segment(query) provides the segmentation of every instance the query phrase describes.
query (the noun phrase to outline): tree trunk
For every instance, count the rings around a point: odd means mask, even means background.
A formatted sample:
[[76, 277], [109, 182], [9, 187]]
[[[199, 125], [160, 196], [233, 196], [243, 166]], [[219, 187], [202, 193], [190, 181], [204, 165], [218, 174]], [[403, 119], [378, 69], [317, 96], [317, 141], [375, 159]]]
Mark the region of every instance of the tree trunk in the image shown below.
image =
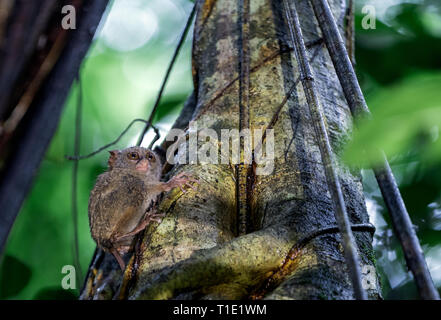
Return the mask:
[[[274, 169], [270, 175], [256, 175], [259, 164], [176, 164], [171, 174], [186, 170], [201, 180], [196, 190], [184, 194], [178, 189], [166, 194], [158, 208], [167, 215], [160, 225], [150, 225], [139, 238], [124, 274], [120, 272], [112, 257], [98, 253], [93, 262], [81, 298], [86, 299], [126, 298], [131, 299], [321, 299], [353, 299], [354, 295], [340, 243], [342, 237], [335, 231], [336, 221], [312, 121], [299, 76], [298, 66], [293, 54], [281, 1], [261, 0], [250, 1], [250, 13], [246, 16], [247, 1], [206, 1], [199, 6], [194, 29], [193, 66], [195, 93], [189, 100], [175, 126], [184, 128], [192, 118], [198, 129], [212, 128], [221, 138], [221, 129], [274, 129]], [[321, 41], [321, 34], [308, 0], [295, 1], [321, 101], [332, 146], [337, 158], [352, 129], [351, 115], [329, 56]], [[365, 224], [369, 222], [364, 200], [360, 173], [339, 163], [338, 171], [351, 224]], [[363, 266], [374, 266], [371, 230], [367, 228], [353, 229]], [[331, 0], [330, 5], [343, 33], [344, 1]], [[376, 299], [380, 297], [379, 281], [375, 275], [370, 277], [369, 298]], [[221, 142], [210, 140], [216, 147]]]

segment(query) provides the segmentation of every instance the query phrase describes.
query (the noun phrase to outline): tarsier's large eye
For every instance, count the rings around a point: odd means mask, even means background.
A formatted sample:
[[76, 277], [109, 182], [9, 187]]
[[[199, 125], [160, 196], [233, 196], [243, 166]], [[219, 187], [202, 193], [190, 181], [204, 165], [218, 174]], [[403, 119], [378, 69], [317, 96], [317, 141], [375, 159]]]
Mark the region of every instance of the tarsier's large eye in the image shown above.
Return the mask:
[[139, 160], [139, 154], [136, 152], [129, 152], [127, 155], [128, 159], [133, 160]]
[[147, 159], [154, 162], [155, 160], [155, 158], [153, 154], [149, 153], [147, 155]]

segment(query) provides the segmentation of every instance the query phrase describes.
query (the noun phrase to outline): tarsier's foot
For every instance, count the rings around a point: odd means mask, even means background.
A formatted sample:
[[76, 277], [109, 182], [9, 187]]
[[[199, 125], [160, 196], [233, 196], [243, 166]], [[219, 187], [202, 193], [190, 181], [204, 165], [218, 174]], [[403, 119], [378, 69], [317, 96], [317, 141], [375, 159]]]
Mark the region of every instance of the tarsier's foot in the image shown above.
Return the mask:
[[165, 215], [165, 213], [161, 213], [159, 214], [154, 211], [152, 212], [147, 212], [144, 217], [134, 229], [130, 232], [122, 235], [118, 235], [116, 238], [116, 241], [120, 241], [126, 238], [134, 236], [145, 229], [150, 223], [150, 222], [154, 221], [158, 223], [162, 223], [162, 219]]
[[162, 222], [162, 218], [164, 218], [166, 214], [164, 213], [160, 213], [152, 212], [147, 214], [145, 220], [147, 220], [147, 224], [151, 221], [156, 221], [154, 222], [160, 223]]
[[198, 184], [200, 181], [194, 178], [185, 172], [181, 172], [168, 181], [165, 185], [166, 185], [165, 191], [169, 191], [175, 187], [179, 187], [184, 194], [186, 191], [183, 186], [187, 186], [194, 190], [196, 190], [196, 188], [191, 184], [194, 183]]
[[121, 269], [124, 274], [125, 267], [125, 263], [122, 257], [116, 248], [111, 248], [110, 251], [117, 261], [120, 266]]

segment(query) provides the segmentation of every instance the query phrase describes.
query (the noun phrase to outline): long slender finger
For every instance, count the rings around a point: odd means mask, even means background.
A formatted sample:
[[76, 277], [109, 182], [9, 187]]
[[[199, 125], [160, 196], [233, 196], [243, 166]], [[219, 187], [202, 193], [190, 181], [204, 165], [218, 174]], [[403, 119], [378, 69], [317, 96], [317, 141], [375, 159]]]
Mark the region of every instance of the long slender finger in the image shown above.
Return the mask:
[[184, 184], [193, 190], [196, 191], [197, 190], [196, 187], [191, 184], [187, 182], [188, 183]]

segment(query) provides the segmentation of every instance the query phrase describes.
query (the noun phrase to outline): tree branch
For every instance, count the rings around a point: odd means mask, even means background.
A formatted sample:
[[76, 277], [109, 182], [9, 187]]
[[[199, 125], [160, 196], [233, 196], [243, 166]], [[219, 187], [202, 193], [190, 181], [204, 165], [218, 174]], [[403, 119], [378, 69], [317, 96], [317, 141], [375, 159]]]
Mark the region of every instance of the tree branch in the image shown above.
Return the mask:
[[[412, 272], [421, 298], [426, 299], [439, 299], [439, 295], [434, 285], [424, 258], [423, 252], [420, 245], [403, 200], [388, 162], [383, 152], [382, 156], [383, 160], [381, 164], [374, 169], [375, 175], [392, 220], [393, 227], [401, 244], [408, 267]], [[329, 6], [326, 0], [310, 0], [321, 29], [323, 36], [345, 96], [350, 108], [355, 121], [357, 123], [364, 118], [370, 118], [370, 113], [359, 84], [351, 62]]]
[[308, 59], [298, 16], [294, 2], [291, 8], [286, 0], [283, 0], [283, 3], [290, 37], [294, 47], [301, 79], [311, 115], [315, 131], [316, 139], [318, 143], [325, 172], [327, 182], [333, 204], [335, 218], [341, 234], [342, 234], [342, 243], [344, 250], [346, 263], [347, 263], [356, 299], [362, 300], [366, 300], [366, 294], [362, 286], [360, 263], [360, 259], [357, 250], [357, 246], [350, 225], [341, 187], [334, 163], [333, 154], [329, 140], [321, 105]]
[[4, 167], [0, 184], [0, 207], [2, 208], [0, 216], [0, 252], [3, 251], [9, 232], [25, 197], [30, 187], [34, 176], [56, 129], [65, 100], [82, 61], [89, 48], [96, 28], [107, 5], [107, 0], [86, 1], [77, 15], [78, 29], [70, 33], [72, 37], [68, 42], [55, 66], [39, 91], [20, 126], [21, 134], [15, 137], [15, 148]]

